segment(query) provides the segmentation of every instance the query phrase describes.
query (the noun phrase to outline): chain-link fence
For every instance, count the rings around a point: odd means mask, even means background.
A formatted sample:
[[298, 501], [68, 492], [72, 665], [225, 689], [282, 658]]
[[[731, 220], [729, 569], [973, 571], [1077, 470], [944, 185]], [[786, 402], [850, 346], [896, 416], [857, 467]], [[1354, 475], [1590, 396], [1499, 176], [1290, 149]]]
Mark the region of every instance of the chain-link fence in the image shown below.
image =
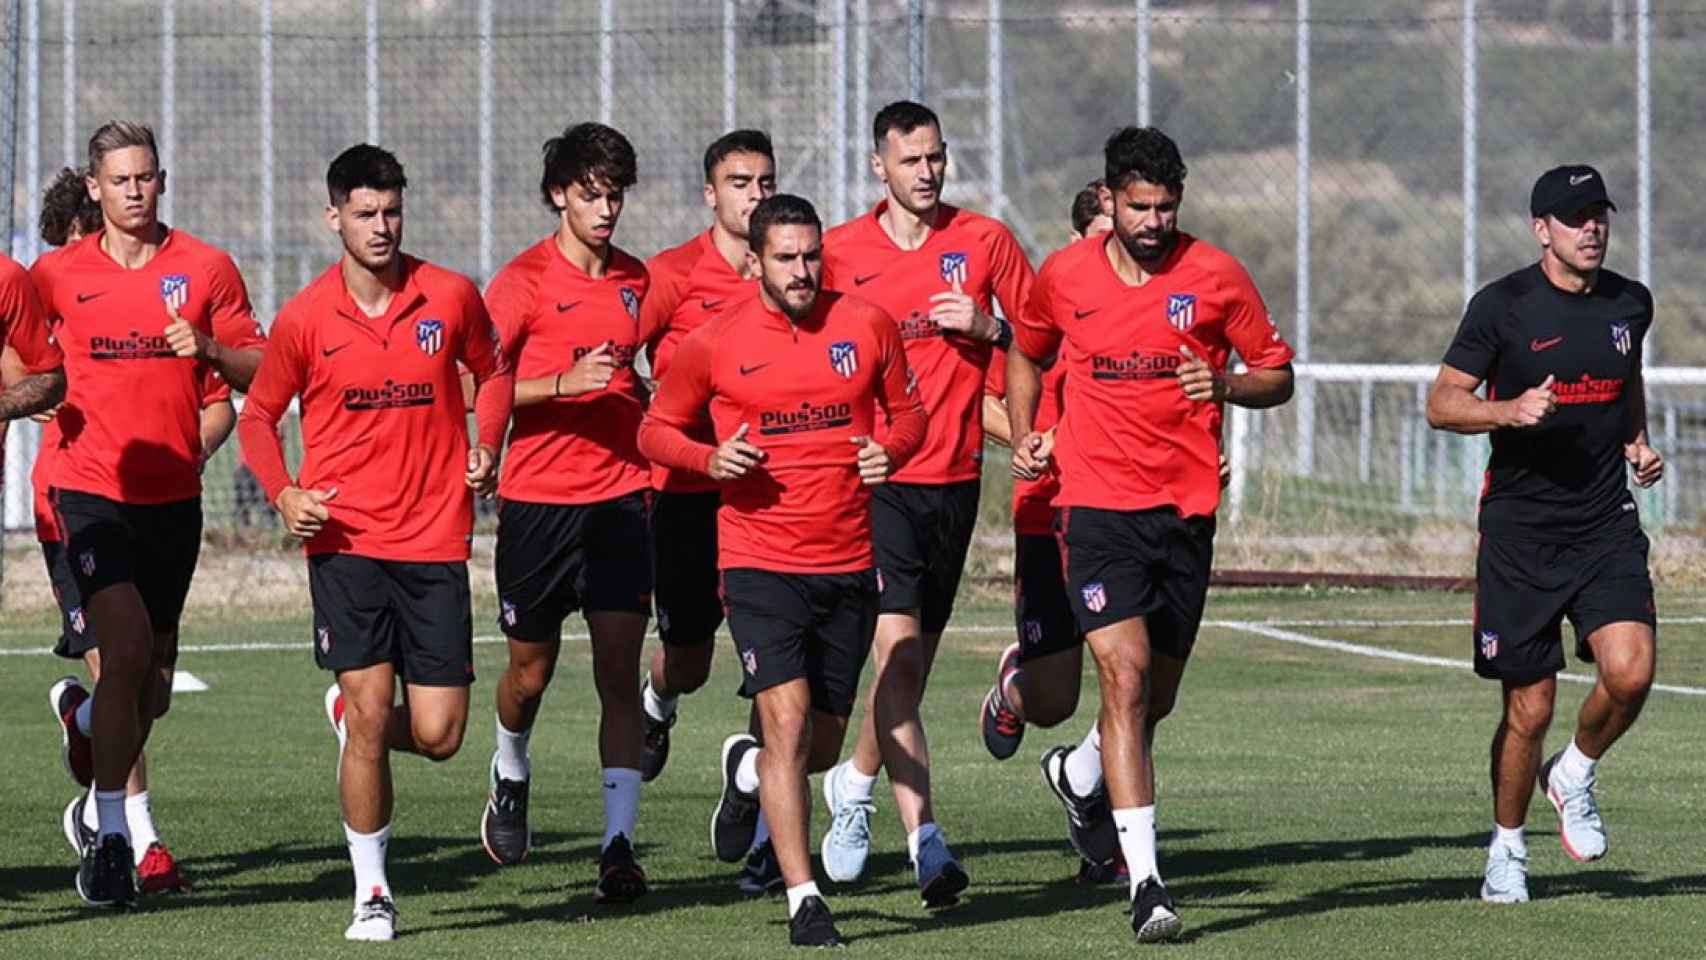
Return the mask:
[[[1706, 281], [1695, 267], [1706, 251], [1698, 216], [1706, 153], [1706, 8], [1620, 0], [1401, 2], [1397, 0], [1084, 0], [1070, 5], [1033, 0], [2, 0], [15, 120], [12, 254], [32, 260], [38, 192], [62, 164], [77, 164], [91, 128], [112, 116], [153, 122], [170, 176], [166, 217], [236, 255], [263, 320], [335, 255], [320, 215], [326, 161], [347, 144], [369, 138], [396, 150], [410, 172], [408, 249], [482, 279], [553, 225], [536, 194], [540, 143], [573, 121], [603, 118], [636, 142], [641, 170], [617, 242], [641, 256], [678, 242], [708, 221], [700, 199], [702, 145], [732, 125], [763, 126], [776, 139], [782, 187], [813, 198], [828, 218], [854, 216], [877, 197], [867, 160], [871, 114], [894, 97], [919, 96], [941, 113], [952, 156], [948, 200], [1004, 217], [1037, 261], [1065, 240], [1071, 194], [1100, 171], [1100, 143], [1116, 125], [1152, 121], [1179, 140], [1190, 166], [1184, 226], [1242, 257], [1307, 364], [1436, 364], [1471, 289], [1534, 258], [1524, 207], [1533, 176], [1558, 161], [1592, 161], [1605, 172], [1619, 208], [1610, 266], [1649, 280], [1661, 306], [1648, 357], [1673, 365], [1706, 363]], [[1331, 370], [1302, 378], [1298, 401], [1281, 411], [1241, 417], [1231, 439], [1239, 473], [1221, 530], [1226, 564], [1456, 574], [1469, 569], [1475, 484], [1486, 442], [1433, 435], [1421, 420], [1415, 370]], [[1677, 543], [1701, 521], [1703, 380], [1684, 370], [1654, 392], [1655, 431], [1674, 465], [1665, 493], [1644, 505]], [[206, 505], [210, 529], [272, 524], [225, 450], [210, 468]], [[27, 527], [28, 427], [8, 441], [5, 524]]]

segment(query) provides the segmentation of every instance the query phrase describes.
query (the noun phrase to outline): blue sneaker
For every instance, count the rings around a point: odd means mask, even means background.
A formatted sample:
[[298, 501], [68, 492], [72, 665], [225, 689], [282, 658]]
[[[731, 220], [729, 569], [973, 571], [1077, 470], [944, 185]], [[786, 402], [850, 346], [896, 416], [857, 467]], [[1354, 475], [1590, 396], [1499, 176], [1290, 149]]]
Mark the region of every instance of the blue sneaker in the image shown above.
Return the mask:
[[841, 777], [846, 765], [838, 764], [824, 776], [824, 798], [833, 820], [821, 843], [820, 851], [825, 871], [830, 879], [837, 882], [855, 882], [862, 876], [870, 851], [870, 817], [874, 810], [874, 802], [867, 800], [852, 800], [847, 798], [841, 784]]
[[923, 903], [928, 908], [951, 906], [958, 902], [959, 896], [969, 884], [969, 877], [949, 850], [939, 830], [920, 844], [914, 865]]

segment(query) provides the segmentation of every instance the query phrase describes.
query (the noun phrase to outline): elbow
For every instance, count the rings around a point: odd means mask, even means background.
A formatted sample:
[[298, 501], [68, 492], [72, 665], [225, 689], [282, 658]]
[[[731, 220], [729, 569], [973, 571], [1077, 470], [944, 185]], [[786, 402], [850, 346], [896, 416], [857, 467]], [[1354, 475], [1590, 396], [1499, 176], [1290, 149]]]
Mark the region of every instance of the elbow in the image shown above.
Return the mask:
[[658, 462], [662, 461], [663, 450], [658, 442], [657, 429], [650, 417], [643, 419], [636, 435], [637, 448], [641, 455], [650, 461]]

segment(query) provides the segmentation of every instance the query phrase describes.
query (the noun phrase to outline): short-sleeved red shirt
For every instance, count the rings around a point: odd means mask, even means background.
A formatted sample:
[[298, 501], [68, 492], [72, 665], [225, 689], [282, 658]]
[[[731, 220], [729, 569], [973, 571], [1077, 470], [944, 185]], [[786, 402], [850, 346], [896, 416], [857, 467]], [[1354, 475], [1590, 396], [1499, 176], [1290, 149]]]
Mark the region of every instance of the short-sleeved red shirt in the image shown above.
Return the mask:
[[920, 248], [908, 251], [898, 248], [878, 221], [888, 204], [886, 199], [869, 212], [829, 231], [824, 237], [825, 287], [850, 293], [877, 305], [896, 320], [929, 422], [924, 448], [893, 479], [903, 483], [945, 484], [980, 477], [983, 439], [981, 412], [983, 385], [994, 345], [942, 330], [929, 318], [932, 295], [951, 290], [956, 281], [984, 313], [992, 313], [997, 300], [1010, 323], [1026, 302], [1034, 273], [1017, 241], [1002, 222], [945, 204], [940, 206], [936, 225]]
[[598, 392], [549, 400], [516, 409], [498, 491], [505, 499], [537, 503], [578, 504], [606, 501], [649, 486], [649, 466], [638, 452], [636, 434], [644, 410], [632, 364], [639, 345], [640, 310], [648, 288], [647, 270], [640, 261], [613, 247], [604, 276], [593, 278], [568, 261], [550, 235], [508, 263], [489, 284], [485, 299], [518, 379], [543, 378], [567, 371], [586, 354], [609, 342], [618, 367], [608, 385]]
[[1059, 353], [1065, 369], [1064, 412], [1057, 429], [1055, 453], [1062, 485], [1053, 505], [1125, 510], [1172, 506], [1183, 516], [1212, 516], [1219, 503], [1218, 465], [1222, 404], [1187, 400], [1176, 378], [1184, 347], [1217, 368], [1225, 369], [1234, 350], [1251, 369], [1278, 368], [1290, 363], [1294, 352], [1282, 338], [1247, 272], [1231, 255], [1187, 234], [1181, 234], [1176, 249], [1145, 284], [1130, 287], [1117, 275], [1109, 259], [1106, 244], [1119, 242], [1110, 235], [1080, 240], [1051, 256], [1038, 276], [1029, 305], [1015, 328], [1014, 348], [1037, 360]]
[[128, 503], [145, 504], [185, 500], [200, 495], [200, 414], [207, 363], [176, 357], [165, 338], [170, 301], [185, 320], [223, 345], [240, 350], [265, 345], [237, 267], [228, 255], [182, 230], [173, 229], [147, 264], [132, 270], [119, 265], [102, 247], [102, 232], [92, 234], [58, 252], [53, 268], [34, 275], [58, 343], [64, 354], [69, 391], [56, 419], [63, 433], [53, 461], [52, 486]]
[[792, 573], [840, 573], [868, 569], [873, 563], [869, 510], [870, 488], [861, 484], [854, 438], [871, 436], [882, 408], [893, 426], [885, 446], [896, 464], [904, 464], [924, 440], [925, 416], [916, 398], [898, 331], [885, 313], [860, 299], [824, 290], [812, 314], [798, 326], [754, 297], [693, 332], [683, 341], [642, 425], [641, 446], [653, 460], [681, 469], [704, 471], [715, 448], [686, 434], [708, 406], [717, 436], [728, 437], [747, 424], [747, 440], [766, 454], [763, 463], [745, 477], [723, 484], [718, 520], [720, 568], [753, 568]]
[[47, 313], [38, 294], [38, 287], [31, 274], [10, 258], [0, 253], [0, 345], [11, 347], [16, 352], [26, 371], [33, 374], [49, 371], [63, 364], [63, 356], [51, 337]]

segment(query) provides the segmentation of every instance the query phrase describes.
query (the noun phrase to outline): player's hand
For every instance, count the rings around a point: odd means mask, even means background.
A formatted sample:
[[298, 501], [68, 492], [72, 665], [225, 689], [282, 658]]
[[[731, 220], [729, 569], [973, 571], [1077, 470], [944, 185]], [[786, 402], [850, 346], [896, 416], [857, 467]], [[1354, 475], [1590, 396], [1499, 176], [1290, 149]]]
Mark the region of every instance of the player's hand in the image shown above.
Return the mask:
[[720, 444], [710, 457], [706, 471], [711, 478], [720, 481], [734, 480], [745, 476], [762, 462], [765, 455], [760, 449], [745, 440], [750, 426], [743, 422], [731, 436]]
[[1223, 453], [1219, 455], [1218, 464], [1218, 470], [1219, 484], [1221, 489], [1225, 489], [1229, 486], [1232, 475], [1231, 466], [1226, 456]]
[[961, 333], [979, 340], [995, 341], [999, 335], [1000, 325], [994, 318], [982, 313], [973, 298], [964, 293], [959, 282], [955, 281], [951, 290], [937, 293], [930, 297], [932, 304], [928, 317], [942, 330]]
[[30, 415], [29, 419], [37, 423], [45, 424], [54, 420], [64, 403], [62, 402], [42, 411]]
[[1175, 370], [1185, 395], [1189, 400], [1207, 402], [1221, 402], [1226, 399], [1228, 390], [1227, 382], [1222, 374], [1196, 355], [1186, 346], [1181, 346], [1180, 351], [1187, 361]]
[[324, 491], [303, 489], [295, 486], [288, 486], [282, 491], [276, 501], [276, 506], [284, 520], [288, 532], [295, 537], [306, 540], [318, 534], [329, 519], [329, 509], [324, 505], [336, 497], [337, 489], [333, 488]]
[[484, 444], [480, 444], [469, 450], [465, 483], [481, 497], [489, 498], [494, 494], [496, 486], [498, 458], [496, 452]]
[[862, 483], [868, 486], [884, 484], [894, 469], [888, 452], [885, 447], [868, 436], [857, 436], [850, 438], [850, 442], [859, 448], [857, 454], [857, 461]]
[[1012, 451], [1012, 473], [1015, 478], [1028, 481], [1038, 479], [1050, 469], [1054, 441], [1054, 429], [1041, 433], [1033, 431], [1014, 444]]
[[165, 331], [168, 344], [177, 357], [197, 360], [212, 360], [216, 348], [213, 340], [181, 317], [176, 308], [167, 302], [165, 306], [170, 322]]
[[1525, 428], [1536, 426], [1556, 410], [1556, 400], [1553, 390], [1555, 377], [1549, 373], [1542, 383], [1525, 391], [1513, 401], [1509, 426]]
[[1625, 444], [1625, 458], [1634, 470], [1634, 480], [1637, 486], [1644, 488], [1651, 487], [1662, 478], [1663, 468], [1663, 460], [1661, 455], [1647, 444], [1644, 438]]
[[613, 354], [613, 341], [607, 341], [583, 356], [567, 371], [560, 376], [559, 396], [570, 397], [594, 392], [604, 389], [612, 380], [617, 370], [617, 362]]

